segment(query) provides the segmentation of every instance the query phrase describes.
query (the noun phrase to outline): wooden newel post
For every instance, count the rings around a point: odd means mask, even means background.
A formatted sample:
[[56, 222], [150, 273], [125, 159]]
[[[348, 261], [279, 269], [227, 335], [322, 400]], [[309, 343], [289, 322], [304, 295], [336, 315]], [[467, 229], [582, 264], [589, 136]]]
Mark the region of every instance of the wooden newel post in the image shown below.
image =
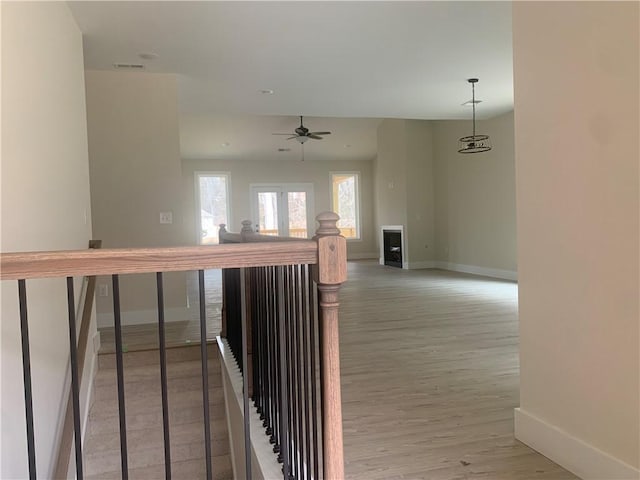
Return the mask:
[[322, 389], [324, 410], [323, 433], [324, 457], [324, 477], [328, 480], [344, 480], [344, 469], [342, 423], [340, 371], [338, 313], [339, 304], [338, 293], [341, 285], [347, 278], [346, 255], [346, 241], [337, 227], [338, 215], [332, 212], [323, 212], [316, 217], [319, 227], [314, 238], [318, 244], [318, 263], [314, 269], [314, 279], [318, 285], [321, 329], [322, 383]]

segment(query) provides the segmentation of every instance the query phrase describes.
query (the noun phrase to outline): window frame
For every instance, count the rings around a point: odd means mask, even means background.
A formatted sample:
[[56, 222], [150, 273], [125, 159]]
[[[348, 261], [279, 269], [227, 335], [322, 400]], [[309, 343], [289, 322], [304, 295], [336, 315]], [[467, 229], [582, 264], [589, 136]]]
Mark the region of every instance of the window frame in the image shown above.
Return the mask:
[[334, 196], [333, 192], [334, 184], [334, 176], [354, 176], [355, 213], [356, 231], [356, 236], [352, 237], [345, 237], [348, 242], [362, 241], [362, 229], [360, 212], [361, 208], [360, 181], [361, 171], [330, 171], [330, 203], [331, 211], [336, 212], [336, 205], [334, 205]]

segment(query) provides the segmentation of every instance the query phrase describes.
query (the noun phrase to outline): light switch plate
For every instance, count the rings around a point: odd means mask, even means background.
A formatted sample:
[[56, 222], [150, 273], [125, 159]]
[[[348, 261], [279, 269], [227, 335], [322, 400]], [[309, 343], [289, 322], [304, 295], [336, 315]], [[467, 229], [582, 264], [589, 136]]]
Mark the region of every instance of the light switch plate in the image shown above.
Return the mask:
[[172, 224], [172, 212], [160, 212], [160, 224]]

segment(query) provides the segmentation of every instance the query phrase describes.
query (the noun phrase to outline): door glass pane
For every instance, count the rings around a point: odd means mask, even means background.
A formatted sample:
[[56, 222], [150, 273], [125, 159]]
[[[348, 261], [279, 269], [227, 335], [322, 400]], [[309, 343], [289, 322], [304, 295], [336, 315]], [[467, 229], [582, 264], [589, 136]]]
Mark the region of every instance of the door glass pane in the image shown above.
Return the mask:
[[206, 245], [219, 243], [218, 235], [219, 225], [228, 223], [227, 186], [227, 177], [223, 175], [219, 176], [202, 175], [198, 177], [198, 182], [200, 201], [200, 218], [201, 232], [200, 243]]
[[278, 227], [278, 192], [258, 192], [258, 223], [259, 233], [267, 235], [273, 235], [277, 236], [279, 234]]
[[307, 215], [306, 192], [288, 192], [288, 207], [289, 229], [289, 236], [303, 238], [308, 238], [307, 225]]

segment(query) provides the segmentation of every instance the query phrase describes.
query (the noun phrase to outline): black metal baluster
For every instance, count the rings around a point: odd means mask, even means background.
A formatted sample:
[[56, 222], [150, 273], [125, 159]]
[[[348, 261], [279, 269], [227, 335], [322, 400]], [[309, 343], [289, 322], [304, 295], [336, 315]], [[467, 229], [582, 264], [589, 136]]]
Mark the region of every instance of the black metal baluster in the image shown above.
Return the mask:
[[170, 442], [169, 417], [168, 408], [167, 376], [166, 355], [165, 324], [163, 285], [163, 274], [159, 271], [156, 275], [157, 285], [158, 317], [159, 350], [160, 358], [161, 387], [162, 403], [163, 424], [164, 444], [165, 470], [165, 476], [166, 480], [171, 480], [171, 465]]
[[318, 442], [321, 455], [320, 468], [321, 466], [321, 474], [324, 478], [325, 467], [324, 458], [325, 460], [324, 449], [324, 430], [325, 415], [324, 392], [324, 388], [322, 380], [324, 377], [324, 361], [322, 353], [324, 350], [324, 344], [325, 340], [324, 335], [323, 326], [318, 297], [317, 285], [316, 284], [315, 295], [315, 309], [318, 313], [317, 317], [318, 349], [319, 383], [320, 410], [319, 421], [319, 440]]
[[310, 348], [311, 392], [311, 402], [313, 445], [313, 476], [314, 480], [319, 480], [319, 448], [321, 448], [321, 444], [319, 444], [318, 431], [318, 420], [317, 387], [318, 383], [316, 367], [316, 354], [318, 350], [316, 340], [316, 335], [317, 321], [318, 317], [315, 299], [315, 283], [310, 280], [308, 285], [309, 289], [309, 297], [310, 303], [309, 307], [310, 319], [310, 327], [309, 331], [310, 337]]
[[79, 394], [78, 355], [77, 350], [77, 337], [76, 322], [75, 301], [73, 279], [72, 277], [67, 277], [67, 292], [69, 327], [70, 353], [71, 381], [72, 402], [73, 408], [74, 436], [75, 455], [76, 465], [76, 476], [78, 480], [84, 479], [83, 472], [82, 445], [81, 434]]
[[297, 395], [298, 437], [299, 465], [299, 478], [302, 479], [303, 477], [305, 461], [304, 452], [304, 442], [302, 400], [302, 391], [303, 387], [302, 380], [302, 352], [300, 342], [301, 323], [303, 322], [301, 301], [300, 288], [301, 281], [300, 276], [300, 265], [294, 267], [295, 278], [294, 287], [295, 287], [294, 294], [296, 311], [295, 320], [296, 368], [296, 383], [297, 387], [296, 391]]
[[292, 280], [292, 266], [286, 267], [287, 277], [286, 275], [287, 284], [285, 288], [285, 292], [287, 297], [287, 346], [286, 344], [287, 351], [288, 377], [289, 426], [289, 447], [291, 462], [290, 478], [296, 478], [297, 459], [296, 428], [295, 381], [295, 364], [293, 344], [293, 335], [294, 321], [293, 317]]
[[273, 416], [274, 440], [274, 452], [279, 454], [279, 461], [282, 462], [280, 450], [280, 421], [281, 417], [280, 400], [280, 378], [279, 357], [280, 359], [278, 320], [279, 316], [278, 307], [279, 292], [276, 277], [276, 267], [269, 267], [269, 283], [274, 295], [270, 296], [270, 351], [271, 355], [270, 362], [270, 378], [271, 390], [273, 398], [272, 404]]
[[285, 267], [277, 267], [278, 301], [278, 326], [279, 334], [278, 343], [280, 346], [279, 350], [280, 392], [281, 411], [280, 412], [280, 447], [283, 464], [284, 479], [288, 480], [290, 471], [289, 454], [289, 447], [288, 428], [287, 424], [288, 420], [288, 409], [287, 386], [288, 382], [286, 350], [285, 346], [286, 340], [286, 332], [285, 327], [286, 315], [284, 271]]
[[248, 337], [247, 332], [246, 285], [245, 269], [243, 267], [240, 271], [240, 289], [241, 311], [241, 334], [243, 349], [242, 359], [243, 367], [243, 401], [244, 423], [245, 470], [246, 474], [246, 479], [252, 479], [251, 468], [251, 448], [250, 423], [248, 369], [248, 352], [247, 343]]
[[308, 306], [309, 299], [308, 290], [308, 282], [309, 270], [307, 265], [302, 265], [301, 293], [302, 297], [301, 301], [302, 309], [301, 319], [302, 323], [303, 364], [304, 405], [305, 419], [304, 418], [305, 432], [305, 444], [306, 458], [305, 479], [310, 480], [312, 465], [311, 452], [310, 409], [309, 386], [309, 348], [308, 343], [309, 339], [308, 334], [309, 311]]
[[21, 338], [22, 354], [23, 374], [25, 405], [25, 412], [27, 443], [27, 448], [29, 468], [29, 476], [30, 480], [36, 480], [36, 464], [34, 434], [34, 424], [32, 394], [30, 355], [26, 293], [26, 285], [24, 279], [19, 279], [18, 284], [19, 304], [21, 327]]
[[128, 458], [127, 445], [126, 422], [124, 381], [122, 337], [119, 284], [119, 279], [118, 275], [112, 275], [115, 337], [118, 396], [120, 438], [121, 460], [121, 472], [123, 480], [128, 480]]
[[203, 403], [204, 425], [205, 449], [206, 475], [207, 480], [212, 480], [213, 475], [212, 464], [209, 402], [208, 377], [207, 329], [206, 322], [206, 304], [205, 291], [204, 270], [198, 270], [199, 282], [199, 296], [200, 318], [201, 353], [202, 375]]
[[259, 303], [261, 294], [256, 273], [257, 268], [251, 268], [247, 270], [248, 281], [251, 288], [250, 303], [250, 316], [252, 324], [252, 368], [252, 382], [253, 386], [252, 397], [257, 412], [260, 416], [264, 416], [261, 404], [261, 382], [260, 373], [262, 368], [261, 345], [259, 340], [261, 337], [261, 328]]
[[292, 427], [293, 445], [295, 464], [294, 476], [296, 479], [300, 478], [300, 467], [301, 463], [300, 452], [300, 440], [299, 431], [300, 421], [298, 396], [299, 388], [298, 373], [299, 359], [298, 350], [296, 342], [297, 334], [297, 301], [296, 290], [297, 286], [296, 275], [296, 265], [290, 267], [290, 273], [291, 277], [290, 282], [289, 293], [291, 301], [290, 306], [291, 331], [290, 336], [292, 363], [292, 388], [293, 418]]

